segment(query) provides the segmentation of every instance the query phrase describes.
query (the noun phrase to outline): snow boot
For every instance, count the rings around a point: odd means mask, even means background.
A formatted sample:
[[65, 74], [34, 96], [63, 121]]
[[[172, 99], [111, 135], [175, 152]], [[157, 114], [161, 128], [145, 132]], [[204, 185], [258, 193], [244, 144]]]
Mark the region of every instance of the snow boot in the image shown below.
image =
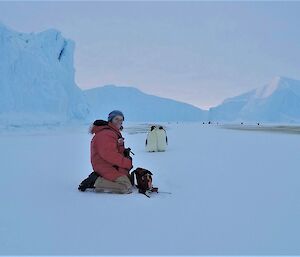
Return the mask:
[[82, 191], [83, 192], [88, 188], [93, 188], [91, 189], [95, 188], [94, 186], [95, 182], [99, 175], [94, 171], [87, 177], [89, 178], [84, 179], [80, 184], [78, 188], [78, 190]]

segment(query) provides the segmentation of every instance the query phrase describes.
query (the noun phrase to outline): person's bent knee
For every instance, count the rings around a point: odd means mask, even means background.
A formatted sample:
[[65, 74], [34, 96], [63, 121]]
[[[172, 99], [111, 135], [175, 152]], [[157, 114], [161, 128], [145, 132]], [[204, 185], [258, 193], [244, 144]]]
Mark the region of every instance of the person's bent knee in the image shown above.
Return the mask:
[[120, 193], [123, 194], [127, 194], [132, 193], [132, 189], [130, 188], [124, 188], [124, 190], [121, 190]]
[[124, 185], [124, 191], [131, 191], [132, 193], [132, 186], [131, 182], [128, 177], [129, 176], [123, 175], [125, 176], [121, 176], [119, 177], [114, 181], [122, 185], [123, 187]]
[[130, 181], [127, 176], [122, 176], [116, 179], [117, 180], [111, 181], [107, 180], [101, 177], [98, 177], [94, 185], [95, 187], [95, 191], [98, 192], [103, 192], [114, 193], [125, 194], [132, 193], [132, 186]]
[[128, 176], [125, 175], [123, 176], [118, 177], [115, 181], [126, 186], [131, 188], [132, 186], [131, 182], [128, 177]]

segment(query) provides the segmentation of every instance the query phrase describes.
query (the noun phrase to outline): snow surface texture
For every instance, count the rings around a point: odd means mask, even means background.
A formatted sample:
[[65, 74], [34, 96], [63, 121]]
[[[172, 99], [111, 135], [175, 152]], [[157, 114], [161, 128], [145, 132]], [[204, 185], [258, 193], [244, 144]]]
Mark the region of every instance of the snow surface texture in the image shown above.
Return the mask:
[[59, 31], [52, 29], [37, 34], [31, 33], [32, 34], [19, 33], [9, 29], [0, 23], [0, 120], [0, 125], [23, 125], [34, 124], [38, 125], [47, 124], [58, 124], [65, 123], [71, 120], [81, 120], [85, 118], [88, 113], [88, 108], [82, 92], [76, 85], [74, 81], [74, 69], [73, 64], [74, 42], [63, 38]]
[[[296, 135], [221, 129], [216, 126], [199, 123], [160, 123], [166, 126], [169, 143], [167, 152], [146, 153], [144, 145], [146, 134], [141, 125], [124, 122], [125, 147], [131, 147], [134, 154], [134, 168], [141, 166], [154, 172], [154, 185], [163, 191], [171, 191], [172, 194], [158, 194], [149, 199], [141, 194], [117, 195], [78, 191], [77, 186], [91, 171], [89, 152], [91, 136], [87, 134], [87, 127], [72, 127], [61, 130], [36, 130], [20, 132], [7, 131], [0, 134], [1, 145], [0, 216], [0, 255], [127, 255], [131, 256], [154, 255], [300, 255], [300, 249], [300, 207], [299, 196], [300, 192], [299, 157], [300, 136]], [[134, 126], [138, 133], [134, 135]]]
[[300, 81], [284, 77], [275, 77], [269, 84], [246, 93], [226, 100], [220, 105], [209, 110], [209, 119], [216, 121], [241, 121], [279, 123], [300, 123]]

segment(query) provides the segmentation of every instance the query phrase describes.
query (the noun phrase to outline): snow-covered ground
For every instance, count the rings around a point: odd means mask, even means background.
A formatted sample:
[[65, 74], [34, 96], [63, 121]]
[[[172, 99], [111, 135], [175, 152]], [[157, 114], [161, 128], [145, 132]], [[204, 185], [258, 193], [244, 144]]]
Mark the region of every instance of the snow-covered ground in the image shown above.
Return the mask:
[[163, 191], [169, 191], [173, 194], [157, 194], [149, 199], [141, 194], [118, 195], [78, 191], [77, 186], [91, 171], [89, 159], [89, 146], [91, 137], [87, 132], [87, 127], [52, 129], [1, 131], [0, 136], [1, 173], [0, 186], [0, 255], [144, 255], [300, 255], [300, 157], [300, 136], [296, 134], [272, 133], [225, 129], [217, 126], [198, 123], [166, 123], [169, 142], [169, 147], [166, 152], [148, 153], [144, 151], [145, 133], [144, 124], [132, 124], [124, 122], [125, 145], [131, 147], [134, 154], [134, 168], [141, 166], [154, 172], [154, 185]]

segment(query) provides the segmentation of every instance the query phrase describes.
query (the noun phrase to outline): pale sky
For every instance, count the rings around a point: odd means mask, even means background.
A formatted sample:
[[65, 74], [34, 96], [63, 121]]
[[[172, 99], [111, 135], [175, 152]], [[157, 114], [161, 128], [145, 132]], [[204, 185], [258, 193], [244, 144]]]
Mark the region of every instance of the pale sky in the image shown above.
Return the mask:
[[21, 32], [37, 32], [51, 28], [59, 29], [64, 36], [76, 42], [75, 58], [76, 82], [83, 89], [112, 84], [123, 86], [134, 86], [147, 93], [186, 102], [205, 109], [220, 103], [227, 97], [231, 97], [267, 83], [274, 77], [279, 75], [300, 79], [300, 2], [141, 2], [69, 2], [0, 2], [0, 21], [11, 28]]

